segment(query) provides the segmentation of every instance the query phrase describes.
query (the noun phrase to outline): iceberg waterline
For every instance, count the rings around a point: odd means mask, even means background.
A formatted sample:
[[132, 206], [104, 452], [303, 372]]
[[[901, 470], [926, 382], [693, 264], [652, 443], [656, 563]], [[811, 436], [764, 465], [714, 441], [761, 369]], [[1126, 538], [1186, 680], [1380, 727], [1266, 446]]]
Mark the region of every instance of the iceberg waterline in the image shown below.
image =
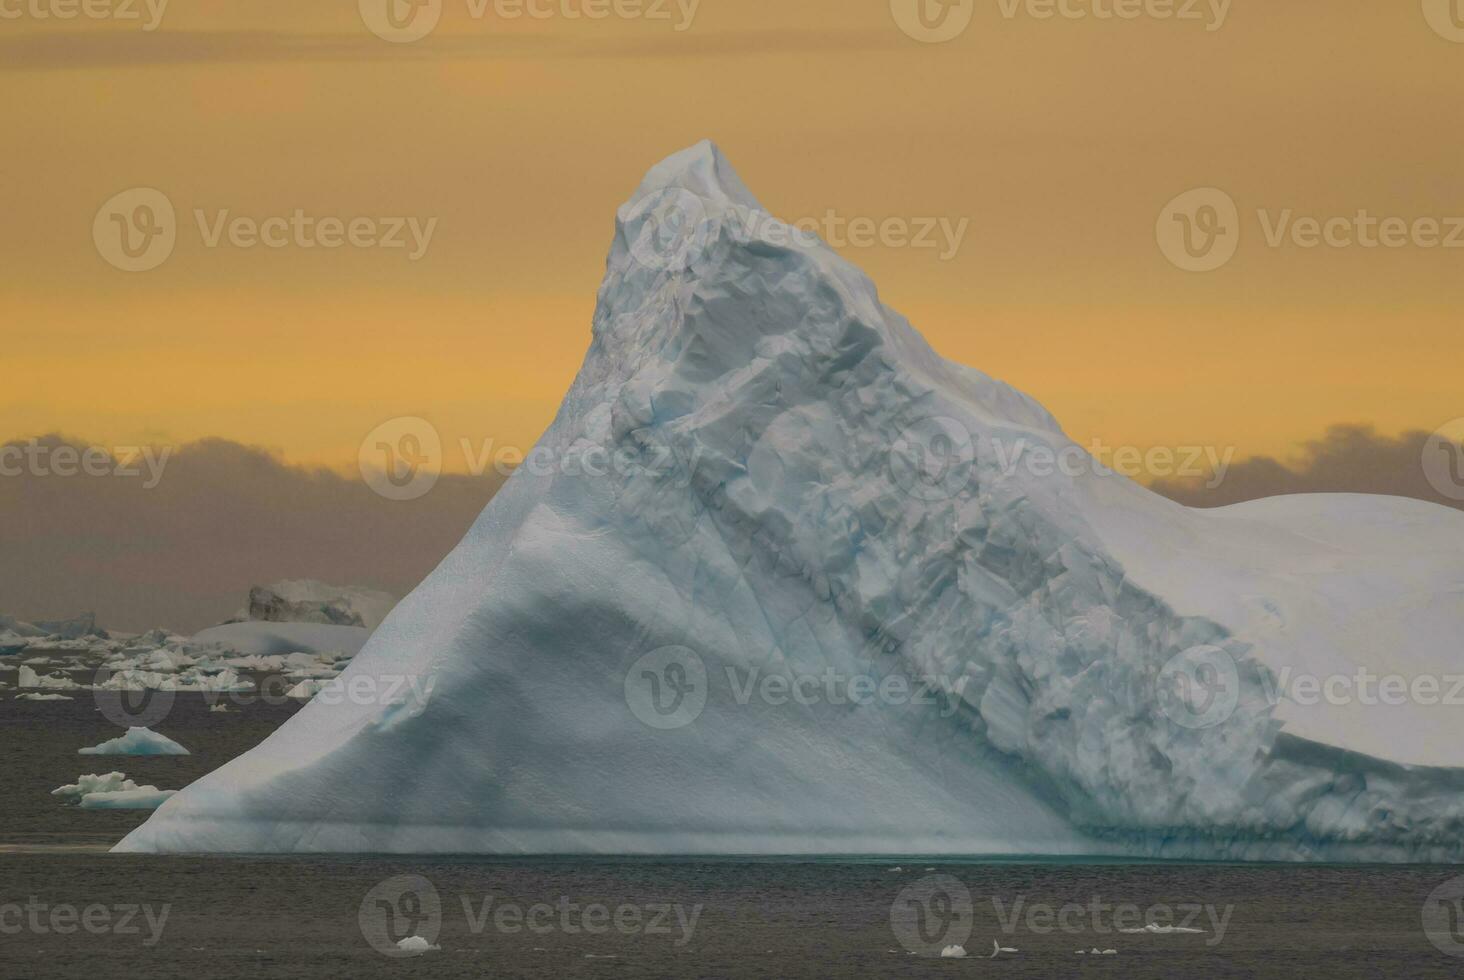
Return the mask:
[[1383, 713], [1365, 704], [1301, 705], [1276, 694], [1279, 677], [1370, 669], [1443, 675], [1464, 618], [1464, 518], [1441, 507], [1383, 497], [1292, 497], [1208, 512], [1188, 511], [1114, 474], [1053, 472], [1022, 464], [1024, 451], [1064, 452], [1073, 444], [1034, 400], [983, 374], [941, 359], [853, 265], [766, 215], [716, 148], [702, 143], [654, 167], [619, 216], [585, 363], [536, 452], [578, 464], [516, 472], [445, 562], [387, 617], [340, 680], [364, 679], [375, 696], [312, 702], [257, 748], [182, 791], [118, 846], [121, 851], [858, 854], [1120, 854], [1187, 857], [1453, 859], [1463, 850], [1464, 783], [1457, 714], [1413, 704]]

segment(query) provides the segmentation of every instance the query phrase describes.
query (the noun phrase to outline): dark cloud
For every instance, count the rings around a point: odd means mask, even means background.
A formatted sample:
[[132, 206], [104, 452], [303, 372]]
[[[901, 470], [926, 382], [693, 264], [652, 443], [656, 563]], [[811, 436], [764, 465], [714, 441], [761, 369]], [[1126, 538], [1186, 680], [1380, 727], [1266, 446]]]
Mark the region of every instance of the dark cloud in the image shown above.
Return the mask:
[[1379, 435], [1372, 427], [1363, 425], [1340, 425], [1330, 428], [1324, 437], [1308, 443], [1301, 457], [1284, 463], [1270, 457], [1258, 457], [1234, 464], [1217, 487], [1210, 489], [1202, 484], [1182, 481], [1159, 481], [1152, 489], [1189, 506], [1216, 507], [1280, 494], [1342, 492], [1395, 495], [1425, 500], [1464, 510], [1464, 502], [1444, 497], [1429, 483], [1423, 464], [1431, 432], [1413, 431], [1394, 438]]
[[[103, 626], [135, 631], [162, 625], [188, 633], [224, 620], [242, 608], [249, 586], [287, 578], [307, 578], [379, 588], [403, 597], [457, 544], [502, 480], [493, 471], [482, 477], [444, 475], [424, 498], [396, 503], [375, 495], [363, 482], [325, 470], [290, 466], [269, 452], [218, 439], [181, 446], [166, 462], [162, 479], [149, 490], [146, 464], [138, 476], [40, 476], [10, 455], [5, 468], [20, 475], [0, 475], [0, 611], [26, 619], [54, 619], [94, 610]], [[36, 442], [49, 447], [82, 444], [52, 436]]]

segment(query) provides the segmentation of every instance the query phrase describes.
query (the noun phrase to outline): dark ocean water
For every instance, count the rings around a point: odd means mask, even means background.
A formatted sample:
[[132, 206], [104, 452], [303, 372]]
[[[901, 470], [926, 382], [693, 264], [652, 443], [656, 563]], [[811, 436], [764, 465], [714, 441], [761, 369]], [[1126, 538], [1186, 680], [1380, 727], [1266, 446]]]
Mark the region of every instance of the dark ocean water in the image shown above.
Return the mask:
[[[1464, 869], [1436, 867], [1119, 864], [786, 861], [488, 860], [469, 858], [223, 858], [111, 856], [104, 850], [147, 816], [143, 813], [82, 811], [51, 798], [48, 791], [85, 773], [120, 769], [141, 783], [178, 788], [258, 742], [297, 708], [255, 703], [228, 715], [209, 714], [202, 695], [182, 695], [158, 730], [193, 750], [188, 758], [78, 757], [75, 750], [118, 734], [82, 691], [74, 702], [19, 703], [8, 690], [0, 701], [0, 737], [8, 780], [0, 800], [0, 978], [487, 977], [1156, 977], [1457, 978], [1464, 970], [1464, 947], [1425, 923], [1430, 894]], [[408, 934], [426, 937], [441, 949], [407, 960], [388, 956]], [[1150, 921], [1201, 930], [1167, 935], [1118, 933]], [[947, 960], [928, 956], [950, 941], [964, 944], [971, 957]], [[1019, 951], [988, 960], [994, 941]], [[1074, 955], [1078, 949], [1115, 949], [1115, 956]], [[1447, 915], [1437, 921], [1458, 928], [1464, 917]]]

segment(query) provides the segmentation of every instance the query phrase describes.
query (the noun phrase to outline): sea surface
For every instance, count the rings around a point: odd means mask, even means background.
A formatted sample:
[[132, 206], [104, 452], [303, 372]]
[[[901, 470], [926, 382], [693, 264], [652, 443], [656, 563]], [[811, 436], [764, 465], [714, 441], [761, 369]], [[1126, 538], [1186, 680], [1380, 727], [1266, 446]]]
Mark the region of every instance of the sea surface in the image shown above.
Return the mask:
[[[157, 978], [594, 977], [849, 977], [1382, 978], [1459, 977], [1464, 960], [1464, 914], [1429, 897], [1464, 871], [1447, 867], [998, 862], [933, 860], [592, 860], [584, 859], [147, 857], [106, 853], [145, 813], [79, 810], [49, 795], [82, 773], [121, 770], [142, 784], [178, 788], [256, 744], [299, 707], [291, 703], [236, 704], [230, 714], [211, 713], [203, 695], [181, 695], [158, 729], [194, 753], [180, 758], [82, 757], [75, 751], [119, 734], [82, 691], [70, 702], [19, 702], [11, 689], [0, 692], [0, 741], [7, 780], [0, 802], [0, 978]], [[410, 936], [438, 949], [404, 959], [395, 943]], [[940, 959], [940, 949], [959, 943], [969, 955]], [[1121, 932], [1150, 925], [1196, 931]]]

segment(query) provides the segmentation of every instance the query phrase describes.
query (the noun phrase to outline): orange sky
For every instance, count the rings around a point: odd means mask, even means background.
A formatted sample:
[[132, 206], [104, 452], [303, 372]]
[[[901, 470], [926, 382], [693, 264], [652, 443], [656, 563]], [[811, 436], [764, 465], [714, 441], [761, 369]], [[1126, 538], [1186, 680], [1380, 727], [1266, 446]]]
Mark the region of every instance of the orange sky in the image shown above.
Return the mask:
[[[354, 2], [175, 0], [152, 33], [132, 23], [37, 20], [30, 0], [0, 0], [19, 19], [0, 19], [3, 235], [0, 239], [0, 439], [57, 430], [105, 444], [176, 442], [212, 435], [278, 449], [291, 461], [351, 466], [362, 438], [386, 417], [415, 414], [433, 420], [449, 443], [529, 446], [549, 420], [582, 357], [615, 210], [654, 161], [705, 136], [717, 140], [764, 203], [778, 215], [970, 219], [955, 258], [909, 247], [842, 248], [942, 352], [1033, 392], [1081, 442], [1234, 446], [1240, 456], [1283, 453], [1337, 421], [1429, 430], [1460, 414], [1464, 249], [1269, 247], [1256, 212], [1408, 218], [1464, 216], [1463, 45], [1439, 35], [1413, 0], [1235, 0], [1217, 31], [1201, 20], [1038, 19], [1014, 0], [971, 0], [971, 27], [947, 44], [920, 44], [898, 29], [888, 0], [702, 0], [689, 27], [642, 19], [473, 19], [467, 0], [447, 0], [437, 31], [415, 44], [389, 44], [367, 30]], [[193, 210], [263, 218], [291, 215], [437, 219], [429, 250], [416, 262], [399, 250], [206, 247]], [[1241, 246], [1233, 262], [1207, 275], [1178, 270], [1156, 245], [1155, 222], [1170, 199], [1197, 186], [1223, 188], [1239, 206]], [[122, 273], [103, 260], [92, 240], [93, 217], [113, 194], [139, 185], [164, 191], [180, 216], [176, 250], [152, 272]], [[1113, 0], [1068, 0], [1070, 10], [1111, 9]]]

